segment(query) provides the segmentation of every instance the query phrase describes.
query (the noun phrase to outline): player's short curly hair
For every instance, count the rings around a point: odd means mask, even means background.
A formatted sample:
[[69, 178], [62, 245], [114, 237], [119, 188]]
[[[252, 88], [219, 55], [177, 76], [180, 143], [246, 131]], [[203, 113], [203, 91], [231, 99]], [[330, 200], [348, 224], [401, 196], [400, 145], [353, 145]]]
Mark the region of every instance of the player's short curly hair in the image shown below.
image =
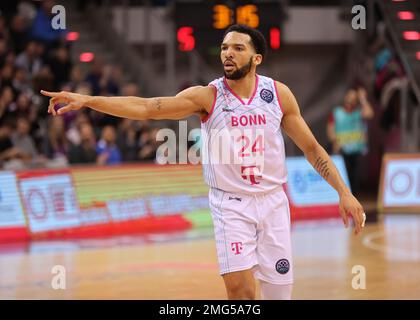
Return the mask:
[[247, 25], [234, 24], [227, 28], [223, 36], [223, 40], [229, 32], [235, 32], [247, 34], [251, 37], [251, 42], [257, 54], [261, 54], [263, 57], [266, 55], [267, 49], [267, 44], [264, 36], [259, 30], [246, 26]]

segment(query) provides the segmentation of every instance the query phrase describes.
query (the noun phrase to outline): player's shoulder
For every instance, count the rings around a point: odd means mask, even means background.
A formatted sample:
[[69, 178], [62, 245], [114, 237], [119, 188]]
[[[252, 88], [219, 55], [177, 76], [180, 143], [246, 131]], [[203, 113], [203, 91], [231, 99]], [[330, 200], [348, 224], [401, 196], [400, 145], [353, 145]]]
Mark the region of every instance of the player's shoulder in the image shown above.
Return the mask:
[[198, 99], [203, 98], [209, 98], [213, 97], [215, 89], [210, 85], [206, 86], [202, 86], [200, 85], [198, 86], [192, 86], [185, 89], [178, 93], [177, 96], [181, 96], [186, 97]]
[[177, 97], [181, 97], [186, 98], [191, 101], [197, 105], [202, 107], [206, 110], [210, 110], [214, 102], [217, 92], [215, 87], [209, 85], [207, 86], [193, 86], [185, 89], [177, 94]]
[[291, 90], [285, 83], [278, 81], [274, 80], [279, 99], [281, 101], [283, 113], [286, 114], [299, 112], [298, 110], [299, 108], [295, 97]]
[[288, 86], [284, 83], [277, 80], [274, 80], [274, 81], [276, 88], [277, 92], [283, 96], [284, 95], [288, 95], [292, 94], [292, 92]]
[[213, 86], [217, 88], [218, 86], [222, 86], [224, 82], [224, 77], [220, 77], [216, 78], [209, 82], [208, 86]]

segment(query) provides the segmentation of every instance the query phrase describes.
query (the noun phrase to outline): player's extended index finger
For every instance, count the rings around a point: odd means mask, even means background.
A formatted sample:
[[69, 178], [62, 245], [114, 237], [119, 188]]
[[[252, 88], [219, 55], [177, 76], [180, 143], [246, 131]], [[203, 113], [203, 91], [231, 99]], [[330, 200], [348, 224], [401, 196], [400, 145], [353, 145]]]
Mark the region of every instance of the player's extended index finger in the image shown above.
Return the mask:
[[45, 96], [52, 97], [56, 97], [60, 95], [60, 93], [58, 92], [51, 92], [43, 90], [39, 91]]

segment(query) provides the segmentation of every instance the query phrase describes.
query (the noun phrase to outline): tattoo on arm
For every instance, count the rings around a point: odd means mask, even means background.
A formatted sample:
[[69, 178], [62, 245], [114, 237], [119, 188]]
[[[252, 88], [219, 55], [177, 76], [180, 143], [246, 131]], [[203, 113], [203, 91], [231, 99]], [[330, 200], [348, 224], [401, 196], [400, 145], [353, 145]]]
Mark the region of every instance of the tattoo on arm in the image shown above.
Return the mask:
[[161, 109], [161, 100], [158, 98], [156, 98], [154, 99], [156, 108], [159, 112]]
[[328, 160], [324, 160], [320, 157], [318, 157], [314, 165], [314, 167], [326, 181], [329, 175]]

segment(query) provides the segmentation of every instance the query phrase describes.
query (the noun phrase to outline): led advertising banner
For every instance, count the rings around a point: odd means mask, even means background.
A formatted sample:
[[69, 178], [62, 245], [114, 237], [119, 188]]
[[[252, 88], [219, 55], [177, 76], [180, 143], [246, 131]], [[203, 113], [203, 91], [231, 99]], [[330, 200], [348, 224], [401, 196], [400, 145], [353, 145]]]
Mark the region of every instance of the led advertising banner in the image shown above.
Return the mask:
[[28, 239], [29, 235], [27, 229], [26, 222], [18, 190], [16, 178], [13, 172], [4, 171], [0, 173], [0, 242], [7, 241], [12, 241]]
[[78, 201], [81, 207], [103, 206], [108, 209], [111, 221], [122, 221], [150, 217], [156, 217], [181, 214], [187, 216], [203, 210], [208, 210], [208, 189], [203, 180], [201, 166], [187, 165], [123, 165], [125, 166], [104, 167], [99, 170], [84, 168], [72, 168], [72, 174]]
[[69, 173], [58, 173], [56, 174], [52, 171], [51, 173], [39, 175], [36, 170], [34, 174], [28, 173], [21, 175], [19, 180], [21, 194], [23, 202], [28, 219], [31, 232], [40, 232], [50, 230], [80, 226], [79, 210], [72, 183], [71, 177]]
[[[0, 191], [0, 228], [19, 226], [27, 232], [27, 227], [34, 237], [59, 237], [72, 236], [83, 237], [140, 232], [190, 229], [196, 227], [211, 227], [212, 223], [208, 203], [208, 186], [204, 183], [201, 165], [156, 165], [134, 164], [130, 165], [84, 167], [74, 167], [66, 169], [29, 170], [16, 173], [4, 172], [0, 175], [1, 186]], [[312, 167], [303, 156], [286, 159], [289, 178], [286, 188], [290, 202], [292, 219], [322, 218], [338, 216], [338, 194]], [[343, 160], [340, 156], [332, 156], [333, 160], [348, 185], [348, 181]]]
[[[288, 181], [287, 188], [290, 199], [294, 206], [304, 207], [311, 206], [334, 205], [338, 205], [339, 199], [337, 192], [321, 177], [304, 157], [289, 157], [286, 161], [288, 173]], [[347, 186], [349, 186], [349, 182], [343, 158], [337, 154], [331, 157], [331, 158]]]
[[15, 174], [12, 172], [0, 172], [0, 228], [11, 227], [21, 227], [26, 226], [26, 223], [22, 208], [18, 190], [17, 185]]
[[203, 181], [200, 166], [182, 165], [159, 166], [155, 165], [121, 165], [123, 166], [82, 167], [59, 170], [37, 170], [18, 172], [20, 194], [31, 233], [38, 236], [79, 236], [121, 234], [125, 232], [135, 232], [167, 230], [192, 228], [196, 225], [211, 225], [208, 207], [208, 188]]
[[380, 186], [378, 204], [380, 211], [391, 212], [411, 212], [420, 213], [420, 154], [386, 154], [383, 159], [381, 174]]

